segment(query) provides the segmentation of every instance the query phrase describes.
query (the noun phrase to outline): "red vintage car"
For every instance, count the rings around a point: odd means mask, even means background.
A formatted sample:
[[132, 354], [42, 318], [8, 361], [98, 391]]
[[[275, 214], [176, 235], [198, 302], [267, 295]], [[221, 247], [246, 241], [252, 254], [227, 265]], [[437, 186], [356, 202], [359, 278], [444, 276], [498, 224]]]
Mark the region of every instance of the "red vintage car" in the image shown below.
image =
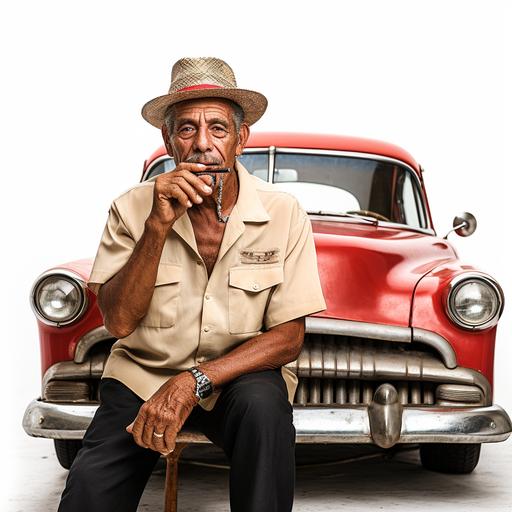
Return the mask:
[[[493, 403], [493, 359], [497, 324], [505, 304], [502, 290], [494, 278], [461, 261], [446, 237], [439, 237], [434, 230], [420, 166], [409, 153], [394, 145], [378, 141], [330, 135], [275, 133], [254, 133], [240, 161], [252, 174], [296, 196], [312, 220], [320, 275], [328, 310], [307, 318], [305, 343], [298, 359], [287, 365], [300, 378], [293, 410], [298, 443], [371, 443], [385, 449], [404, 443], [419, 445], [423, 466], [436, 471], [470, 473], [478, 462], [481, 443], [503, 441], [511, 434], [512, 426], [506, 411]], [[54, 439], [57, 455], [64, 468], [71, 465], [86, 429], [98, 405], [98, 384], [111, 346], [116, 340], [105, 328], [94, 294], [86, 287], [93, 260], [83, 259], [49, 269], [36, 278], [29, 298], [39, 326], [42, 372], [41, 396], [28, 405], [22, 424], [29, 435]], [[160, 147], [145, 163], [141, 182], [173, 169], [173, 160]], [[477, 226], [473, 215], [465, 213], [454, 218], [454, 232], [468, 237]]]

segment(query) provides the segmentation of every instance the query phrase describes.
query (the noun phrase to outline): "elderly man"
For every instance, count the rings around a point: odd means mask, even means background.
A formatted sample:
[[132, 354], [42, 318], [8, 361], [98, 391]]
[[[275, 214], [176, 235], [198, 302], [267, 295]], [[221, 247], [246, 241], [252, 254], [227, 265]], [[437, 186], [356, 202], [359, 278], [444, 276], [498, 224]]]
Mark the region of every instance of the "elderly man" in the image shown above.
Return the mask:
[[185, 423], [196, 428], [224, 450], [230, 462], [230, 502], [232, 512], [283, 512], [292, 510], [295, 479], [295, 434], [292, 404], [298, 378], [283, 365], [299, 357], [304, 335], [304, 316], [325, 309], [316, 264], [316, 257], [309, 219], [293, 197], [250, 175], [237, 160], [249, 138], [249, 126], [261, 117], [268, 103], [261, 93], [237, 88], [232, 68], [217, 58], [184, 58], [173, 66], [170, 92], [145, 104], [141, 115], [161, 130], [168, 154], [174, 158], [176, 169], [130, 188], [113, 201], [88, 285], [96, 293], [106, 328], [118, 338], [107, 361], [100, 387], [100, 406], [84, 438], [83, 445], [71, 469], [58, 511], [135, 511], [147, 481], [159, 456], [174, 450], [176, 435]]

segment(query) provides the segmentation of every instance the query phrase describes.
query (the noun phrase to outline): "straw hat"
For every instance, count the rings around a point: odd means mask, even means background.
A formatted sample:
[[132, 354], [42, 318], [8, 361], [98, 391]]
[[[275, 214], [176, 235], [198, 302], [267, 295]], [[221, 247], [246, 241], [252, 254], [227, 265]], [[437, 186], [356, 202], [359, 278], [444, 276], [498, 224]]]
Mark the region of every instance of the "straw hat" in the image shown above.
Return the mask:
[[254, 91], [237, 88], [234, 72], [228, 64], [220, 59], [211, 57], [203, 57], [199, 58], [183, 58], [177, 61], [172, 68], [170, 89], [168, 94], [154, 98], [145, 104], [142, 109], [142, 115], [147, 122], [160, 129], [164, 123], [164, 116], [168, 107], [176, 103], [187, 100], [203, 98], [222, 98], [231, 100], [238, 104], [243, 109], [245, 116], [245, 122], [250, 125], [256, 122], [265, 112], [267, 105], [267, 100], [264, 95]]

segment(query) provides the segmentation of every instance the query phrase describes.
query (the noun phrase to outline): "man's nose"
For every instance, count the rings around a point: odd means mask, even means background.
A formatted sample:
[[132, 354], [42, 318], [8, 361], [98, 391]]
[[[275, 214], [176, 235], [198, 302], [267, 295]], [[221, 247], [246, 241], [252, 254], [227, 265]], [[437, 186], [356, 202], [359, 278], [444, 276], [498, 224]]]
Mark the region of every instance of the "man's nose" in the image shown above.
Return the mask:
[[194, 149], [200, 152], [204, 153], [213, 149], [212, 139], [207, 126], [200, 126], [197, 131], [196, 136], [194, 142]]

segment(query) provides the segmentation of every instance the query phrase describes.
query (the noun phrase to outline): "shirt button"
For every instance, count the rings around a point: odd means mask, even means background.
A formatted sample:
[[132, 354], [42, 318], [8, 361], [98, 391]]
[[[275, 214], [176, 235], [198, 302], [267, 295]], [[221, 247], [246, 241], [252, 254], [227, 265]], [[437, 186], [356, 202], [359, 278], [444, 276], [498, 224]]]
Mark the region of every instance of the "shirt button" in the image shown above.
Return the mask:
[[210, 330], [211, 329], [207, 326], [206, 325], [203, 329], [204, 332], [209, 332]]
[[210, 300], [211, 296], [207, 294], [206, 293], [205, 298], [206, 300]]
[[252, 289], [255, 290], [259, 290], [260, 287], [258, 283], [254, 283], [252, 286]]

